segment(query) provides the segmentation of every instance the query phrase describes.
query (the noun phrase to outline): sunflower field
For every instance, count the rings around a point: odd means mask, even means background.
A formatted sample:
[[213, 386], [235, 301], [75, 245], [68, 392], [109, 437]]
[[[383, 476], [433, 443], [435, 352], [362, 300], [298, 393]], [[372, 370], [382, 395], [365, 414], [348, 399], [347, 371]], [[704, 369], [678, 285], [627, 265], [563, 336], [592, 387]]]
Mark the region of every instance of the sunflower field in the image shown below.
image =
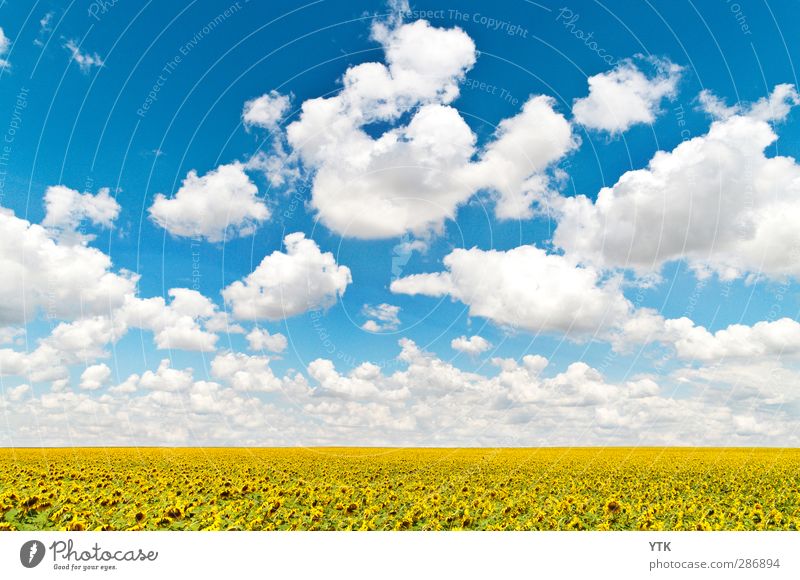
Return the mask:
[[70, 449], [0, 449], [0, 530], [797, 530], [800, 526], [800, 450], [662, 448], [493, 449], [395, 449], [353, 448], [265, 449], [233, 448], [76, 448]]

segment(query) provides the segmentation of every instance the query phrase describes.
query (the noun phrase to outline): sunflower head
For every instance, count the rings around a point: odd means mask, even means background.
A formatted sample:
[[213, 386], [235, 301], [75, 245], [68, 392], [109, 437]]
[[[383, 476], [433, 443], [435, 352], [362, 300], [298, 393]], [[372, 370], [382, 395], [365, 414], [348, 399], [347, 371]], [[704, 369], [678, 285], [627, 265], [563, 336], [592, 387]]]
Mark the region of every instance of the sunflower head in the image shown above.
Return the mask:
[[607, 503], [605, 507], [607, 512], [612, 515], [616, 515], [621, 512], [621, 507], [620, 503], [615, 500], [612, 500]]

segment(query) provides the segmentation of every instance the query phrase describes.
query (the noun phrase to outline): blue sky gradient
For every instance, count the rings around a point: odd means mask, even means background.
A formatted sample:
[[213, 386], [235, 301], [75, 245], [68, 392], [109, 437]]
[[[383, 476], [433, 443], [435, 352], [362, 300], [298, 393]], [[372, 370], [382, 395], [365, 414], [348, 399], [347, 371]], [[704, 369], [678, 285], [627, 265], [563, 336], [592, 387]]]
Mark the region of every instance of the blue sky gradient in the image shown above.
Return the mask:
[[[94, 195], [107, 186], [120, 208], [110, 228], [82, 221], [80, 232], [97, 236], [85, 243], [110, 257], [113, 272], [128, 270], [138, 275], [138, 298], [167, 297], [171, 288], [193, 288], [226, 312], [223, 290], [252, 273], [267, 255], [285, 251], [284, 237], [299, 231], [351, 273], [352, 281], [330, 304], [280, 319], [238, 320], [246, 333], [219, 331], [214, 352], [158, 347], [151, 330], [134, 328], [104, 346], [105, 354], [67, 365], [66, 381], [57, 384], [0, 367], [6, 422], [0, 433], [3, 445], [91, 443], [272, 444], [484, 444], [707, 443], [776, 444], [796, 442], [795, 384], [781, 382], [781, 398], [744, 375], [719, 375], [767, 363], [763, 359], [692, 360], [675, 355], [673, 339], [644, 340], [620, 350], [600, 330], [581, 337], [547, 328], [512, 327], [488, 316], [470, 315], [469, 306], [451, 294], [429, 295], [392, 291], [394, 280], [443, 271], [444, 258], [456, 248], [507, 251], [532, 244], [557, 257], [570, 254], [554, 241], [558, 213], [498, 219], [492, 190], [479, 187], [437, 231], [363, 240], [329, 227], [312, 201], [316, 168], [298, 163], [299, 178], [276, 186], [260, 171], [247, 171], [271, 215], [247, 235], [230, 234], [223, 242], [174, 235], [149, 216], [158, 193], [172, 199], [191, 170], [201, 176], [223, 165], [276, 154], [276, 138], [291, 153], [284, 131], [300, 119], [303, 102], [341, 93], [343, 75], [358, 64], [387, 61], [372, 27], [377, 22], [400, 28], [422, 18], [438, 29], [460, 28], [475, 44], [478, 59], [459, 79], [460, 93], [451, 103], [475, 136], [477, 152], [492, 144], [499, 123], [518, 114], [531, 95], [548, 95], [579, 145], [545, 168], [554, 194], [564, 199], [582, 194], [592, 200], [628, 172], [646, 168], [653, 155], [707, 134], [714, 119], [697, 97], [706, 90], [741, 112], [782, 84], [796, 86], [800, 28], [790, 3], [722, 2], [699, 6], [690, 2], [470, 2], [464, 3], [412, 2], [401, 23], [386, 3], [337, 1], [263, 3], [225, 0], [184, 4], [75, 2], [67, 9], [54, 2], [0, 4], [0, 27], [9, 41], [0, 73], [0, 132], [8, 143], [0, 206], [35, 225], [46, 220], [45, 191], [55, 184]], [[498, 373], [498, 358], [522, 361], [527, 354], [545, 357], [550, 378], [581, 362], [598, 371], [606, 386], [652, 380], [666, 405], [690, 399], [686, 417], [712, 415], [716, 432], [711, 434], [632, 409], [637, 421], [602, 424], [602, 401], [589, 397], [577, 407], [594, 409], [584, 416], [535, 403], [506, 405], [499, 394], [439, 397], [442, 408], [460, 407], [472, 421], [434, 420], [414, 406], [428, 395], [409, 395], [402, 410], [383, 400], [332, 395], [333, 417], [317, 410], [327, 389], [307, 367], [317, 359], [330, 359], [342, 377], [369, 361], [382, 368], [384, 378], [408, 366], [398, 358], [400, 340], [409, 340], [442, 363], [491, 381]], [[170, 359], [172, 369], [193, 368], [195, 381], [218, 381], [220, 389], [233, 388], [211, 370], [215, 355], [248, 352], [247, 332], [256, 326], [287, 337], [287, 349], [266, 356], [277, 378], [299, 371], [311, 393], [282, 400], [280, 391], [247, 394], [259, 403], [259, 421], [197, 416], [185, 398], [168, 428], [159, 428], [157, 413], [123, 416], [118, 409], [139, 407], [109, 389]], [[685, 317], [714, 334], [731, 326], [798, 319], [797, 282], [792, 275], [697, 276], [686, 260], [667, 260], [656, 282], [643, 283], [631, 269], [597, 267], [600, 282], [620, 276], [622, 294], [636, 310], [651, 309], [666, 321]], [[655, 99], [653, 122], [635, 122], [614, 133], [576, 122], [574, 102], [587, 96], [589, 79], [630, 61], [652, 82], [659, 62], [680, 66], [671, 95]], [[243, 104], [272, 90], [291, 97], [291, 105], [273, 128], [244, 123]], [[25, 330], [0, 348], [32, 353], [66, 317], [49, 318], [40, 310], [33, 319], [6, 328]], [[770, 124], [779, 138], [765, 149], [767, 157], [800, 155], [800, 133], [795, 109]], [[399, 306], [396, 326], [375, 332], [364, 330], [366, 304]], [[798, 375], [791, 344], [782, 342], [778, 353], [766, 356], [785, 382]], [[79, 387], [86, 368], [103, 364], [111, 370], [98, 390]], [[482, 336], [492, 347], [479, 353], [458, 352], [450, 342], [459, 337]], [[395, 120], [366, 127], [372, 137], [410, 121], [416, 108]], [[82, 420], [75, 409], [85, 397], [104, 408]], [[398, 250], [399, 243], [423, 240], [425, 251]], [[25, 279], [5, 283], [3, 292], [25, 292]], [[35, 432], [21, 426], [31, 412], [41, 419]], [[684, 372], [717, 369], [714, 379]], [[736, 393], [753, 388], [759, 393], [742, 400]], [[391, 421], [373, 421], [384, 407]], [[52, 406], [42, 402], [48, 394], [60, 397]], [[702, 215], [712, 229], [719, 216]], [[95, 402], [106, 395], [124, 402]], [[794, 200], [795, 192], [773, 191]]]

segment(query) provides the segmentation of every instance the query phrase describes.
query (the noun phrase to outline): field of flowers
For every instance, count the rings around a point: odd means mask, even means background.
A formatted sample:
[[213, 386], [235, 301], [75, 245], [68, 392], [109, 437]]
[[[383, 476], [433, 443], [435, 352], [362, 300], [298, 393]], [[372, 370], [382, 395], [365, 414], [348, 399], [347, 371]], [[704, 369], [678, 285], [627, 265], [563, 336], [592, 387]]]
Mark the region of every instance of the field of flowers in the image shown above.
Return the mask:
[[243, 449], [239, 448], [149, 449], [98, 448], [94, 449], [0, 449], [0, 530], [585, 530], [800, 530], [800, 450], [663, 448], [501, 449]]

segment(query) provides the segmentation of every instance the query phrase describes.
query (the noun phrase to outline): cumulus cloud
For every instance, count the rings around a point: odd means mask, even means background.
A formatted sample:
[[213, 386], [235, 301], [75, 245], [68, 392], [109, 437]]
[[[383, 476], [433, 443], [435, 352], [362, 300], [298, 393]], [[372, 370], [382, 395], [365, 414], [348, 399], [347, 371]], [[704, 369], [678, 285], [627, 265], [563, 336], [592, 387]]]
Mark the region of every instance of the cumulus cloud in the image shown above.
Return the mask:
[[526, 219], [532, 217], [534, 203], [542, 200], [551, 189], [550, 179], [547, 174], [546, 169], [578, 146], [579, 142], [574, 136], [570, 124], [561, 114], [556, 112], [554, 98], [543, 96], [533, 96], [525, 103], [521, 112], [515, 116], [501, 121], [493, 138], [485, 147], [480, 161], [472, 166], [469, 173], [476, 189], [488, 189], [497, 192], [495, 214], [500, 219]]
[[[126, 271], [114, 272], [109, 256], [87, 244], [92, 237], [80, 233], [77, 228], [85, 218], [100, 226], [111, 226], [119, 211], [119, 205], [103, 190], [96, 195], [82, 194], [62, 186], [48, 188], [45, 198], [46, 215], [42, 223], [47, 227], [16, 218], [11, 211], [0, 208], [0, 265], [5, 275], [0, 283], [0, 322], [13, 324], [32, 321], [41, 315], [52, 321], [53, 327], [49, 334], [37, 339], [34, 347], [19, 341], [20, 329], [13, 327], [0, 327], [0, 343], [23, 346], [26, 350], [0, 349], [0, 376], [26, 376], [30, 382], [53, 381], [54, 389], [63, 387], [71, 366], [79, 364], [90, 366], [97, 360], [109, 356], [108, 349], [133, 327], [153, 331], [157, 348], [205, 351], [213, 351], [218, 338], [214, 329], [243, 332], [239, 325], [227, 323], [227, 317], [212, 301], [193, 290], [178, 288], [169, 290], [170, 304], [160, 297], [144, 299], [137, 296], [138, 276]], [[95, 385], [90, 378], [86, 384]]]
[[90, 193], [82, 193], [62, 185], [48, 187], [45, 192], [44, 200], [46, 212], [45, 217], [41, 223], [46, 227], [55, 229], [65, 241], [90, 241], [93, 237], [80, 234], [77, 229], [85, 219], [100, 227], [111, 228], [119, 213], [120, 207], [117, 201], [111, 197], [109, 188], [101, 188], [95, 196]]
[[294, 316], [312, 309], [324, 309], [333, 305], [352, 280], [349, 268], [338, 265], [330, 252], [323, 253], [314, 241], [307, 238], [300, 232], [286, 235], [284, 242], [286, 252], [276, 251], [265, 257], [256, 269], [241, 281], [236, 281], [222, 291], [225, 300], [231, 307], [234, 316], [239, 319], [254, 320], [278, 320]]
[[171, 299], [169, 304], [161, 297], [145, 298], [130, 297], [118, 314], [126, 325], [152, 331], [158, 349], [176, 349], [207, 352], [214, 351], [218, 336], [202, 327], [201, 322], [213, 319], [217, 312], [216, 306], [206, 297], [194, 290], [182, 288], [174, 288], [167, 291]]
[[211, 368], [212, 376], [229, 384], [235, 389], [241, 391], [253, 391], [272, 392], [281, 390], [282, 384], [281, 380], [276, 377], [269, 366], [270, 358], [263, 356], [252, 356], [242, 353], [229, 352], [217, 355], [212, 362]]
[[108, 313], [122, 305], [126, 296], [135, 292], [138, 276], [126, 271], [113, 272], [111, 258], [98, 250], [81, 243], [63, 243], [53, 237], [43, 226], [15, 217], [10, 210], [0, 208], [0, 270], [3, 274], [0, 284], [0, 324], [15, 323], [32, 320], [39, 311], [45, 311], [49, 317], [64, 319]]
[[58, 358], [59, 352], [49, 345], [43, 345], [30, 352], [22, 352], [5, 348], [0, 350], [0, 376], [19, 376], [26, 377], [28, 381], [33, 382], [55, 381], [67, 378], [68, 371]]
[[317, 359], [308, 364], [308, 374], [320, 384], [321, 388], [330, 394], [350, 397], [363, 398], [379, 395], [380, 390], [373, 380], [380, 377], [380, 368], [370, 363], [364, 363], [353, 370], [345, 376], [338, 373], [332, 361], [324, 359]]
[[118, 341], [133, 327], [153, 331], [156, 348], [201, 351], [213, 351], [218, 337], [202, 327], [219, 314], [215, 307], [209, 300], [192, 289], [170, 289], [171, 303], [167, 304], [161, 297], [142, 299], [131, 294], [126, 296], [123, 305], [106, 315], [86, 316], [70, 322], [61, 322], [46, 336], [38, 340], [37, 346], [28, 352], [9, 349], [0, 349], [0, 375], [14, 375], [28, 377], [31, 382], [48, 381], [60, 381], [68, 377], [68, 367], [81, 363], [88, 365], [92, 362], [109, 356], [108, 347]]
[[[454, 218], [459, 207], [480, 190], [488, 190], [495, 196], [497, 216], [503, 219], [531, 217], [531, 204], [550, 188], [549, 169], [576, 145], [568, 121], [554, 110], [555, 102], [546, 96], [530, 96], [519, 114], [502, 122], [486, 147], [478, 148], [476, 135], [451, 104], [459, 94], [459, 83], [478, 58], [473, 40], [460, 28], [440, 29], [423, 20], [404, 24], [395, 19], [374, 24], [373, 36], [384, 48], [385, 63], [369, 62], [349, 68], [342, 79], [343, 89], [333, 97], [310, 99], [302, 104], [300, 117], [286, 128], [286, 143], [313, 177], [310, 204], [327, 227], [345, 236], [367, 239], [391, 238], [409, 232], [422, 237], [441, 230], [445, 220]], [[379, 122], [388, 127], [378, 134], [375, 129]]]
[[[153, 332], [155, 346], [160, 349], [212, 352], [219, 337], [208, 328], [222, 315], [211, 301], [194, 290], [175, 288], [168, 291], [170, 303], [159, 297], [143, 299], [131, 294], [126, 295], [122, 305], [105, 315], [85, 316], [72, 321], [58, 323], [48, 335], [39, 339], [33, 350], [21, 351], [6, 348], [0, 349], [0, 376], [25, 376], [32, 382], [57, 381], [60, 385], [68, 376], [68, 367], [78, 364], [89, 365], [95, 361], [109, 356], [108, 347], [118, 341], [133, 327]], [[123, 393], [132, 386], [128, 380], [123, 388], [122, 384], [111, 388]], [[94, 385], [91, 375], [85, 385]], [[101, 370], [93, 365], [90, 374]], [[93, 389], [97, 386], [84, 386], [85, 389]]]
[[483, 317], [505, 326], [524, 329], [533, 332], [555, 332], [582, 335], [604, 332], [626, 320], [632, 307], [622, 294], [617, 278], [603, 280], [600, 273], [593, 268], [581, 266], [567, 256], [550, 254], [532, 245], [519, 247], [506, 251], [471, 249], [457, 249], [446, 256], [443, 261], [446, 271], [434, 273], [411, 275], [394, 281], [390, 286], [391, 292], [414, 295], [441, 296], [446, 295], [469, 306], [470, 315]]
[[247, 101], [244, 106], [242, 114], [242, 119], [245, 125], [249, 127], [255, 126], [271, 130], [276, 130], [280, 122], [290, 108], [291, 100], [290, 96], [281, 94], [274, 90], [251, 100]]
[[184, 391], [190, 388], [193, 382], [193, 371], [191, 368], [185, 369], [177, 369], [171, 368], [171, 361], [168, 359], [163, 359], [155, 372], [148, 370], [138, 379], [138, 387], [144, 389], [155, 391], [171, 392], [178, 391]]
[[646, 168], [627, 172], [613, 186], [602, 188], [594, 202], [582, 195], [551, 200], [557, 214], [557, 227], [553, 241], [577, 260], [603, 268], [631, 268], [642, 276], [657, 274], [665, 262], [685, 259], [700, 277], [716, 272], [722, 279], [729, 280], [748, 274], [776, 277], [800, 274], [800, 230], [794, 226], [800, 219], [800, 168], [793, 158], [780, 156], [766, 157], [765, 149], [776, 141], [777, 136], [767, 120], [780, 121], [798, 99], [794, 87], [779, 85], [771, 96], [742, 114], [735, 114], [712, 123], [708, 133], [684, 142], [671, 151], [656, 153]]
[[696, 385], [698, 388], [724, 392], [727, 399], [746, 408], [755, 409], [766, 406], [796, 404], [800, 398], [800, 394], [793, 386], [800, 383], [800, 372], [795, 368], [790, 368], [774, 360], [735, 359], [726, 361], [707, 362], [697, 367], [689, 366], [673, 371], [672, 378], [682, 385]]
[[601, 373], [583, 362], [572, 363], [564, 372], [550, 378], [540, 376], [548, 362], [544, 357], [526, 354], [521, 363], [502, 361], [500, 373], [497, 380], [500, 388], [504, 390], [509, 399], [518, 403], [551, 405], [555, 406], [576, 407], [591, 405], [599, 406], [619, 396], [619, 388], [606, 383]]
[[727, 359], [776, 360], [800, 355], [800, 323], [790, 318], [783, 318], [773, 321], [760, 321], [751, 326], [740, 324], [733, 324], [714, 333], [685, 317], [666, 320], [654, 317], [650, 340], [671, 346], [679, 358], [707, 362], [719, 362]]
[[177, 237], [204, 238], [211, 242], [218, 242], [230, 237], [251, 235], [258, 225], [270, 217], [270, 212], [265, 203], [257, 199], [258, 189], [247, 174], [243, 164], [236, 162], [220, 166], [200, 177], [194, 170], [189, 171], [180, 188], [172, 199], [158, 193], [149, 209], [150, 219]]
[[83, 361], [92, 361], [107, 355], [106, 346], [120, 339], [128, 331], [128, 326], [125, 320], [117, 315], [88, 317], [73, 321], [60, 323], [51, 331], [50, 335], [39, 342], [42, 346], [52, 348], [58, 355], [57, 359], [66, 364], [73, 364]]
[[254, 328], [251, 332], [246, 335], [250, 350], [255, 351], [265, 351], [277, 353], [281, 353], [285, 351], [288, 346], [287, 337], [280, 333], [270, 334], [266, 329]]
[[419, 108], [407, 126], [393, 130], [376, 141], [360, 128], [347, 128], [344, 135], [328, 135], [329, 143], [318, 143], [333, 130], [338, 130], [341, 123], [332, 117], [335, 113], [306, 101], [301, 119], [288, 127], [289, 139], [305, 163], [316, 170], [313, 182], [311, 204], [327, 227], [345, 236], [372, 239], [398, 236], [409, 230], [419, 235], [440, 228], [445, 218], [453, 217], [457, 206], [465, 201], [472, 193], [462, 173], [473, 153], [475, 136], [454, 108], [437, 104], [425, 105]]
[[451, 348], [458, 351], [472, 356], [476, 356], [489, 350], [492, 346], [490, 342], [481, 336], [475, 335], [469, 337], [463, 336], [456, 338], [451, 341]]
[[68, 322], [61, 322], [51, 331], [50, 335], [38, 340], [38, 344], [30, 350], [22, 351], [4, 348], [0, 350], [0, 376], [24, 376], [31, 382], [55, 381], [60, 383], [68, 378], [68, 366], [82, 363], [87, 365], [96, 360], [107, 356], [106, 346], [120, 338], [128, 330], [125, 325], [105, 316], [95, 316]]
[[[727, 367], [708, 367], [677, 372], [668, 377], [637, 376], [615, 382], [580, 360], [566, 365], [565, 370], [551, 369], [546, 358], [531, 353], [520, 359], [492, 359], [497, 370], [482, 374], [465, 372], [406, 339], [400, 340], [400, 352], [389, 369], [368, 362], [341, 373], [330, 360], [319, 359], [307, 365], [311, 384], [298, 373], [275, 376], [266, 357], [223, 352], [212, 361], [210, 377], [195, 378], [192, 369], [175, 368], [165, 359], [156, 370], [133, 376], [99, 396], [64, 389], [41, 394], [25, 389], [13, 405], [6, 405], [0, 440], [6, 443], [64, 444], [68, 432], [73, 443], [94, 444], [100, 436], [105, 444], [335, 445], [360, 443], [374, 445], [492, 445], [639, 444], [795, 444], [798, 440], [791, 415], [782, 410], [766, 409], [753, 405], [760, 397], [787, 402], [799, 398], [784, 386], [798, 379], [787, 369], [767, 375], [764, 367], [752, 371], [776, 380], [761, 379], [754, 389], [741, 382], [743, 369], [725, 375]], [[32, 414], [45, 419], [33, 430], [26, 428]], [[683, 391], [680, 398], [669, 397], [678, 384]]]
[[800, 99], [794, 86], [789, 84], [781, 84], [776, 86], [771, 94], [747, 106], [737, 104], [729, 106], [721, 99], [706, 89], [702, 90], [698, 97], [701, 109], [713, 118], [724, 120], [736, 115], [744, 115], [754, 119], [770, 122], [784, 120], [790, 112], [792, 107], [800, 103]]
[[109, 387], [108, 392], [114, 394], [129, 394], [137, 391], [138, 390], [141, 377], [137, 374], [132, 374], [121, 383], [115, 386]]
[[95, 67], [99, 68], [104, 66], [104, 61], [97, 53], [91, 54], [87, 52], [82, 52], [80, 46], [73, 40], [68, 40], [64, 46], [71, 54], [72, 60], [77, 63], [82, 73], [87, 74]]
[[612, 70], [589, 77], [589, 96], [575, 100], [573, 107], [573, 114], [576, 122], [591, 129], [602, 130], [614, 134], [624, 132], [633, 125], [654, 122], [663, 99], [674, 97], [681, 70], [679, 66], [665, 60], [651, 59], [649, 63], [656, 70], [652, 76], [647, 75], [631, 60], [624, 60]]
[[208, 318], [204, 320], [204, 327], [207, 331], [215, 333], [238, 334], [245, 334], [246, 332], [244, 328], [239, 324], [232, 321], [230, 314], [226, 311], [215, 310], [213, 314]]
[[667, 319], [655, 309], [641, 308], [632, 312], [628, 318], [605, 337], [617, 352], [629, 355], [632, 349], [652, 344], [658, 344], [670, 349], [670, 358], [708, 363], [742, 364], [746, 361], [757, 363], [768, 361], [779, 365], [786, 360], [792, 360], [800, 356], [800, 323], [788, 317], [758, 321], [751, 325], [734, 323], [713, 332], [687, 317]]
[[289, 153], [281, 140], [280, 135], [276, 135], [270, 152], [259, 151], [246, 162], [246, 169], [252, 171], [260, 171], [272, 187], [289, 189], [289, 187], [296, 186], [305, 192], [307, 185], [301, 184], [300, 180], [304, 175], [298, 163], [297, 158]]
[[111, 376], [111, 369], [105, 364], [100, 364], [88, 366], [81, 375], [80, 380], [80, 388], [84, 390], [95, 390], [100, 388], [106, 384]]
[[699, 109], [704, 112], [709, 116], [715, 119], [726, 119], [742, 112], [742, 107], [738, 105], [729, 106], [724, 100], [720, 98], [708, 89], [703, 89], [698, 96]]
[[31, 387], [27, 384], [21, 384], [15, 387], [7, 388], [5, 391], [5, 398], [12, 402], [19, 401], [26, 395], [31, 392]]
[[400, 324], [399, 314], [400, 310], [399, 306], [383, 303], [376, 306], [365, 304], [362, 309], [362, 314], [369, 319], [362, 325], [362, 329], [372, 332], [392, 331], [397, 329]]
[[[579, 440], [587, 444], [600, 441], [676, 442], [691, 440], [765, 440], [765, 433], [744, 433], [737, 426], [744, 417], [752, 417], [755, 423], [763, 422], [766, 416], [761, 412], [753, 413], [747, 404], [721, 405], [708, 390], [699, 390], [684, 400], [675, 400], [661, 394], [660, 385], [651, 377], [639, 376], [617, 383], [609, 381], [597, 370], [583, 362], [574, 362], [561, 372], [547, 372], [548, 360], [540, 355], [526, 355], [521, 360], [493, 358], [499, 372], [488, 376], [465, 372], [421, 349], [409, 339], [402, 339], [399, 359], [407, 368], [386, 374], [376, 365], [365, 363], [346, 374], [339, 373], [331, 361], [320, 359], [309, 365], [309, 373], [319, 385], [305, 411], [351, 433], [360, 429], [373, 435], [377, 426], [394, 433], [394, 441], [448, 442], [465, 441], [488, 443], [499, 439], [507, 444], [555, 444]], [[787, 437], [787, 423], [783, 423], [767, 436]], [[712, 432], [696, 424], [702, 417], [702, 425], [714, 424]]]

